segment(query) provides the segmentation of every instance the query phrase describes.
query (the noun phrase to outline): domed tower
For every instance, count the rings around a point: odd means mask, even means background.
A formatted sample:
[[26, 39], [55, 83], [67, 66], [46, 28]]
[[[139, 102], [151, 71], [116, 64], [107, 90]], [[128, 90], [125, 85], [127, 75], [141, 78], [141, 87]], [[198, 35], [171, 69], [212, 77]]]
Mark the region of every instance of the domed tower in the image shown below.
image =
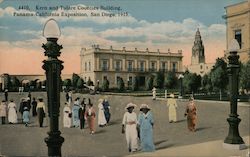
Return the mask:
[[204, 47], [203, 44], [200, 33], [199, 28], [198, 28], [196, 33], [195, 38], [194, 44], [192, 48], [192, 52], [191, 65], [199, 64], [201, 63], [205, 63]]

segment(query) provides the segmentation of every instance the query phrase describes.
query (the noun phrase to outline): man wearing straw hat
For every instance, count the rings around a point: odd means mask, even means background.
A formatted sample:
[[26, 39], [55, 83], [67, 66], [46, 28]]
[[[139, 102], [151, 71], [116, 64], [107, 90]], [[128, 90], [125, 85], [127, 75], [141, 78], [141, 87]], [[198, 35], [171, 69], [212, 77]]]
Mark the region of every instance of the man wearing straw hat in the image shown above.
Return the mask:
[[133, 112], [134, 109], [136, 105], [132, 103], [128, 103], [126, 107], [127, 112], [124, 114], [122, 124], [122, 133], [125, 133], [126, 137], [127, 144], [129, 152], [133, 152], [137, 151], [138, 147], [138, 143], [137, 138], [138, 138], [137, 127], [137, 116], [135, 112]]

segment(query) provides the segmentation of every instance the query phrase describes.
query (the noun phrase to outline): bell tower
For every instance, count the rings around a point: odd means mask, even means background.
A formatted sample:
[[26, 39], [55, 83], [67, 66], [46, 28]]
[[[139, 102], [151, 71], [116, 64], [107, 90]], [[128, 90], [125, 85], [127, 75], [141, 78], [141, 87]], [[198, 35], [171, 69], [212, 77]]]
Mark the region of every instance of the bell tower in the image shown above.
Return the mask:
[[193, 65], [203, 63], [205, 63], [205, 59], [204, 48], [200, 33], [199, 28], [198, 28], [196, 32], [194, 44], [192, 48], [192, 50], [191, 65]]

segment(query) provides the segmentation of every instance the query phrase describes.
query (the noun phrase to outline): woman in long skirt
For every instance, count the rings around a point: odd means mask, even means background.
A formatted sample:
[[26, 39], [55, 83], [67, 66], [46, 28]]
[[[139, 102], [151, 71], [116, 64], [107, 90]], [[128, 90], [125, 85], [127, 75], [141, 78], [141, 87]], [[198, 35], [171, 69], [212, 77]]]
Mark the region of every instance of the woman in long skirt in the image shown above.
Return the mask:
[[63, 115], [64, 113], [63, 119], [63, 123], [64, 127], [70, 128], [71, 126], [71, 121], [72, 113], [70, 107], [71, 106], [67, 103], [65, 103], [65, 106], [63, 110]]
[[170, 97], [168, 100], [167, 105], [169, 109], [169, 121], [170, 123], [175, 122], [177, 122], [177, 112], [176, 114], [177, 107], [177, 103], [175, 99], [174, 98], [174, 94], [170, 94], [171, 99]]
[[85, 115], [85, 119], [87, 120], [90, 131], [90, 134], [94, 134], [95, 132], [95, 127], [94, 129], [95, 123], [95, 118], [96, 114], [94, 108], [93, 109], [93, 105], [89, 100], [88, 108], [86, 110]]
[[141, 113], [139, 115], [138, 119], [138, 123], [140, 130], [140, 135], [141, 145], [142, 151], [149, 152], [155, 151], [155, 146], [153, 140], [153, 130], [154, 120], [152, 114], [148, 105], [144, 104], [142, 104], [140, 108]]
[[137, 124], [137, 116], [135, 112], [133, 112], [134, 109], [136, 105], [132, 103], [128, 103], [126, 107], [127, 113], [126, 111], [123, 117], [122, 126], [122, 133], [125, 133], [127, 144], [127, 145], [129, 152], [133, 152], [137, 151], [138, 147], [138, 139]]
[[83, 98], [83, 99], [80, 106], [79, 113], [80, 125], [80, 129], [84, 129], [85, 123], [85, 115], [86, 107], [85, 98]]
[[45, 105], [42, 98], [38, 98], [39, 102], [38, 101], [37, 108], [36, 109], [38, 114], [39, 126], [42, 127], [43, 127], [43, 122], [45, 115]]
[[16, 123], [17, 123], [17, 113], [16, 104], [12, 101], [14, 100], [10, 100], [10, 103], [8, 105], [8, 119], [9, 123], [13, 124]]
[[188, 100], [190, 101], [187, 106], [186, 109], [186, 111], [184, 115], [187, 116], [187, 124], [189, 131], [195, 132], [196, 121], [197, 119], [196, 111], [196, 107], [194, 101], [194, 100], [192, 97]]
[[98, 110], [98, 123], [99, 127], [101, 127], [105, 126], [107, 122], [104, 114], [103, 99], [99, 99]]
[[[25, 106], [23, 110], [23, 118], [22, 116], [23, 120], [23, 124], [24, 122], [26, 127], [27, 127], [30, 120], [29, 114], [29, 110], [28, 106]], [[28, 102], [27, 101], [27, 103], [28, 103]]]
[[31, 104], [32, 106], [32, 116], [37, 116], [37, 112], [36, 110], [37, 104], [37, 102], [34, 96], [33, 99], [33, 100]]

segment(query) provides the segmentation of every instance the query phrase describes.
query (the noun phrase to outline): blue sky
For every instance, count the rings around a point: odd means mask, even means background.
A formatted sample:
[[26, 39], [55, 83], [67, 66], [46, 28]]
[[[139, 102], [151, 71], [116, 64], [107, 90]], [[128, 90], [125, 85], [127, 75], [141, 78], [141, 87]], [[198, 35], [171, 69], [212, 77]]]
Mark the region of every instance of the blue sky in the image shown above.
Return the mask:
[[[25, 12], [38, 12], [36, 6], [93, 6], [116, 6], [121, 7], [123, 12], [128, 12], [130, 16], [117, 18], [101, 17], [94, 18], [74, 17], [69, 18], [65, 17], [54, 17], [57, 21], [61, 29], [62, 34], [60, 41], [64, 46], [64, 53], [70, 53], [78, 57], [81, 47], [89, 47], [93, 44], [98, 44], [104, 47], [108, 47], [111, 45], [115, 48], [120, 48], [125, 46], [133, 50], [135, 46], [140, 49], [146, 49], [146, 47], [153, 51], [160, 49], [166, 52], [169, 47], [173, 52], [177, 52], [179, 49], [183, 50], [184, 59], [184, 65], [190, 64], [190, 56], [195, 33], [199, 26], [205, 47], [205, 51], [207, 62], [212, 62], [218, 57], [222, 56], [225, 49], [226, 37], [225, 33], [226, 29], [225, 21], [222, 17], [226, 11], [223, 7], [244, 1], [245, 0], [66, 0], [3, 0], [0, 4], [0, 46], [3, 48], [0, 51], [0, 60], [5, 57], [4, 52], [17, 53], [24, 53], [41, 51], [41, 43], [45, 41], [42, 36], [42, 31], [44, 24], [49, 17], [17, 17], [13, 16], [13, 12], [24, 12], [23, 10], [18, 10], [19, 6], [29, 5], [30, 10]], [[68, 12], [64, 10], [58, 10], [57, 13]], [[78, 10], [78, 12], [85, 13], [86, 11]], [[0, 68], [0, 72], [6, 70]], [[104, 11], [109, 13], [110, 11]]]

